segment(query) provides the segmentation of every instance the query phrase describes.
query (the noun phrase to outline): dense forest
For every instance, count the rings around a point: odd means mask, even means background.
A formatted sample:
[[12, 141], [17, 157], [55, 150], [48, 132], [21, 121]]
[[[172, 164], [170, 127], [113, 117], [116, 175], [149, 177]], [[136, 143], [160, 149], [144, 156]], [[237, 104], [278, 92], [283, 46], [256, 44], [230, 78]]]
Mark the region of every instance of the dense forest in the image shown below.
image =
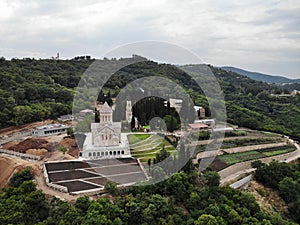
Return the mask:
[[36, 186], [32, 180], [33, 176], [29, 168], [14, 174], [10, 181], [9, 186], [0, 192], [0, 223], [3, 224], [70, 224], [74, 225], [79, 224], [113, 224], [111, 225], [128, 224], [133, 225], [150, 224], [175, 225], [179, 224], [196, 225], [242, 225], [271, 225], [291, 225], [296, 224], [280, 213], [269, 214], [261, 210], [254, 197], [250, 194], [237, 190], [235, 190], [227, 186], [223, 187], [219, 186], [219, 175], [215, 172], [209, 172], [200, 177], [194, 169], [186, 173], [182, 171], [175, 174], [169, 179], [154, 185], [146, 186], [138, 186], [127, 189], [119, 190], [112, 184], [105, 185], [105, 190], [113, 196], [111, 199], [101, 197], [96, 200], [91, 200], [87, 197], [79, 197], [75, 202], [71, 204], [54, 197], [46, 197], [41, 191], [36, 189]]
[[[60, 115], [72, 112], [72, 103], [77, 85], [82, 75], [94, 60], [89, 58], [68, 60], [32, 59], [31, 58], [6, 60], [1, 57], [0, 64], [0, 127], [4, 127], [14, 125], [20, 125], [26, 123], [49, 118], [56, 118]], [[225, 97], [228, 122], [239, 125], [255, 129], [271, 131], [289, 135], [295, 138], [300, 139], [299, 129], [300, 131], [300, 95], [289, 97], [276, 97], [269, 94], [274, 93], [279, 93], [285, 90], [284, 86], [277, 86], [253, 80], [247, 77], [232, 72], [228, 72], [219, 68], [209, 66], [211, 70], [216, 77], [220, 85]], [[175, 66], [167, 64], [160, 64], [150, 61], [136, 63], [123, 68], [111, 77], [105, 85], [105, 91], [110, 90], [112, 97], [116, 96], [122, 89], [127, 84], [135, 79], [154, 75], [168, 78], [175, 81], [189, 93], [196, 105], [202, 105], [206, 110], [208, 115], [210, 114], [208, 102], [201, 89], [193, 80], [189, 73], [197, 73], [197, 69], [198, 65], [189, 66], [188, 69], [184, 67], [179, 68]], [[146, 122], [151, 118], [142, 118], [142, 113], [136, 113], [140, 115], [138, 119]], [[151, 116], [157, 116], [155, 110], [151, 109]], [[125, 104], [125, 99], [120, 99], [121, 104]], [[86, 85], [94, 80], [86, 80]], [[111, 62], [107, 58], [101, 61], [106, 61]], [[123, 114], [117, 118], [124, 118]]]
[[283, 200], [285, 201], [288, 206], [288, 210], [292, 218], [299, 224], [300, 222], [300, 171], [300, 161], [298, 158], [298, 162], [294, 164], [280, 163], [276, 161], [273, 161], [268, 165], [259, 161], [253, 162], [252, 166], [257, 169], [255, 175], [256, 180], [260, 182], [264, 185], [278, 191]]

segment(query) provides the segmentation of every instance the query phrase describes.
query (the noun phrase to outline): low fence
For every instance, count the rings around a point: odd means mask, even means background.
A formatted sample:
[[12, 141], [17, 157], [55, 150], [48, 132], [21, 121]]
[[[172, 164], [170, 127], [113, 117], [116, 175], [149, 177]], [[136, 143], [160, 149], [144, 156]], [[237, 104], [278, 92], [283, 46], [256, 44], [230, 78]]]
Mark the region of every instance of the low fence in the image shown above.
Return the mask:
[[0, 153], [2, 153], [6, 154], [11, 155], [22, 158], [23, 159], [41, 160], [42, 158], [43, 157], [39, 156], [28, 154], [21, 153], [9, 150], [1, 149], [0, 148]]

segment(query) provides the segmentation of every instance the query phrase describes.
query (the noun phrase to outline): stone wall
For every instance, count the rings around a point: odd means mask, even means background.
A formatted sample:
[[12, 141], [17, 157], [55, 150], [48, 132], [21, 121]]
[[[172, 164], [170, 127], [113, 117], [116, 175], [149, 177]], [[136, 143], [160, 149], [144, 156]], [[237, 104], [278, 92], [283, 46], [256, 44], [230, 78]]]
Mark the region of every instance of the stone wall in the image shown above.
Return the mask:
[[41, 160], [41, 156], [39, 156], [28, 154], [21, 153], [13, 151], [2, 149], [0, 149], [0, 153], [2, 153], [15, 156], [23, 159], [39, 160]]

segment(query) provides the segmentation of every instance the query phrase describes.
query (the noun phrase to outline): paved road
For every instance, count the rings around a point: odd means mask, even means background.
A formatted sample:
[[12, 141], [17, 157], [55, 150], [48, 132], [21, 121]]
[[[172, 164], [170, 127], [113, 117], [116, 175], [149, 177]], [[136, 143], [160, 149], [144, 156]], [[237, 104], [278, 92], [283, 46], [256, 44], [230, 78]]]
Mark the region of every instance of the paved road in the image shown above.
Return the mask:
[[[255, 171], [255, 169], [251, 168], [251, 166], [248, 167], [250, 168], [244, 169], [243, 170], [241, 165], [241, 169], [237, 172], [230, 175], [226, 177], [222, 178], [220, 182], [222, 186], [223, 185], [232, 182], [232, 181], [237, 179], [244, 174], [249, 173], [253, 171]], [[297, 148], [294, 152], [296, 154], [294, 154], [290, 157], [283, 160], [280, 162], [287, 162], [287, 163], [295, 160], [299, 158], [300, 158], [300, 148], [299, 144], [298, 144], [291, 139], [287, 138], [287, 141], [292, 144]], [[237, 165], [239, 164], [234, 164]]]

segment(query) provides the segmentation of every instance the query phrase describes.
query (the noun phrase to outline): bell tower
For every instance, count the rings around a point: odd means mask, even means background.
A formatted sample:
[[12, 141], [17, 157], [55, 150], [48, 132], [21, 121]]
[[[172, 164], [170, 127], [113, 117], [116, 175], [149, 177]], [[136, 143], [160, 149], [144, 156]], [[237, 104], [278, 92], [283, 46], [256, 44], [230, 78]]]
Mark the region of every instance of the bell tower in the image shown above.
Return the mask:
[[128, 100], [126, 102], [126, 122], [127, 120], [129, 124], [132, 118], [132, 107], [131, 102], [132, 101]]
[[107, 103], [106, 101], [102, 106], [100, 110], [100, 124], [112, 124], [113, 122], [113, 115], [112, 117], [113, 111]]

